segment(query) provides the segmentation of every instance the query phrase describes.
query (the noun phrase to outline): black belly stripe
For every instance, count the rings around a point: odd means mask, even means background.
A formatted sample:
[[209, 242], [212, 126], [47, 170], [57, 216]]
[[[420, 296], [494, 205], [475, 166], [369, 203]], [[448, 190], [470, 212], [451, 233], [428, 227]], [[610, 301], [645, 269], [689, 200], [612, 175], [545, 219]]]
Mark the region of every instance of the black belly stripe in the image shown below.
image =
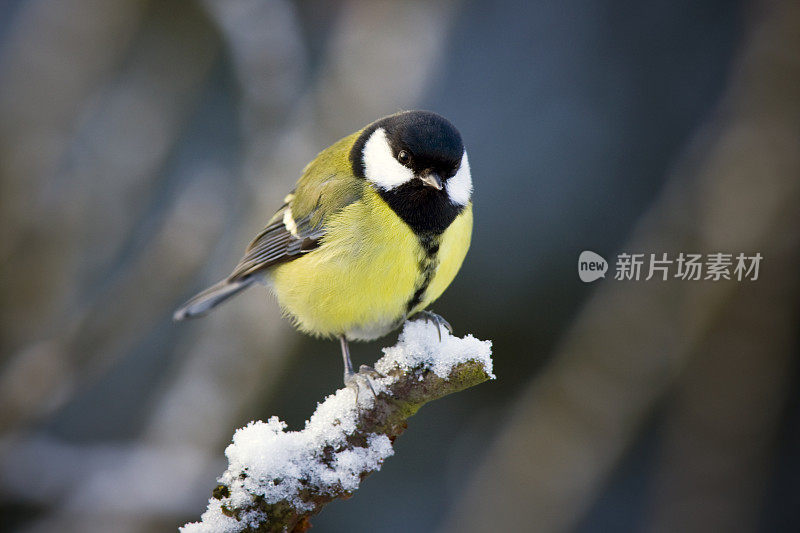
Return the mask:
[[428, 235], [418, 235], [419, 240], [424, 252], [423, 256], [420, 260], [418, 265], [420, 272], [420, 277], [416, 285], [416, 289], [413, 295], [406, 304], [406, 313], [411, 312], [422, 300], [424, 294], [434, 277], [439, 263], [438, 255], [439, 247], [440, 235]]

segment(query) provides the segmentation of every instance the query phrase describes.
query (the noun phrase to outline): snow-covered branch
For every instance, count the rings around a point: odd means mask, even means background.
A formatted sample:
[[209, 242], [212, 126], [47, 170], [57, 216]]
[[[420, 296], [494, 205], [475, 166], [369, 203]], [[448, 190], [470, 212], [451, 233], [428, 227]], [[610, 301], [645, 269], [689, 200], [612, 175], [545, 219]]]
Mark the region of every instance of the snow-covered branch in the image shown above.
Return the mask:
[[435, 325], [420, 321], [406, 323], [397, 345], [383, 349], [384, 355], [374, 367], [386, 377], [370, 379], [377, 396], [362, 386], [357, 405], [354, 389], [344, 388], [326, 398], [317, 408], [302, 431], [285, 431], [286, 424], [273, 416], [266, 422], [253, 422], [236, 432], [226, 452], [230, 465], [221, 477], [201, 521], [180, 528], [183, 533], [215, 532], [305, 531], [310, 525], [309, 519], [334, 499], [349, 497], [359, 486], [362, 479], [380, 468], [383, 461], [394, 453], [391, 443], [407, 428], [406, 421], [425, 403], [492, 379], [491, 342], [478, 340], [469, 335], [463, 338], [455, 337], [442, 330], [441, 341]]

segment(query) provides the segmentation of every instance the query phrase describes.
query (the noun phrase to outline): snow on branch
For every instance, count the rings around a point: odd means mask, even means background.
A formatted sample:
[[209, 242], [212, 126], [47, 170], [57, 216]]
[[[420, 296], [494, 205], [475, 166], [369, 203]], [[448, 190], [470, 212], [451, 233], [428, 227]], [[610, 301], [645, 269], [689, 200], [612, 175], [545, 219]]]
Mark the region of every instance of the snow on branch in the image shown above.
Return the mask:
[[221, 477], [201, 521], [188, 524], [181, 528], [181, 533], [303, 531], [310, 527], [310, 518], [334, 499], [350, 497], [367, 475], [380, 469], [384, 460], [393, 455], [392, 442], [407, 428], [406, 419], [428, 402], [492, 379], [491, 341], [480, 341], [469, 335], [463, 338], [455, 337], [442, 330], [441, 341], [435, 325], [421, 321], [406, 323], [396, 346], [383, 349], [384, 354], [374, 368], [387, 377], [371, 379], [377, 398], [364, 386], [358, 396], [358, 407], [354, 389], [344, 388], [329, 396], [321, 403], [301, 431], [286, 431], [286, 424], [273, 415], [267, 422], [256, 421], [236, 431], [232, 443], [225, 451], [230, 466]]

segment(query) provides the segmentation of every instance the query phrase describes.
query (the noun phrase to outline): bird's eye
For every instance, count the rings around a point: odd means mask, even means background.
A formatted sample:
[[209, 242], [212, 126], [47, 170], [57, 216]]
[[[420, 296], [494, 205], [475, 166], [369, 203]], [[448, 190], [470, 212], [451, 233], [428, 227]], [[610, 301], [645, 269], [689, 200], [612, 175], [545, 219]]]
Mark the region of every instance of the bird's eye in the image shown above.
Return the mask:
[[410, 160], [410, 156], [408, 152], [404, 150], [402, 150], [398, 153], [397, 158], [398, 160], [401, 164], [406, 165], [408, 164]]

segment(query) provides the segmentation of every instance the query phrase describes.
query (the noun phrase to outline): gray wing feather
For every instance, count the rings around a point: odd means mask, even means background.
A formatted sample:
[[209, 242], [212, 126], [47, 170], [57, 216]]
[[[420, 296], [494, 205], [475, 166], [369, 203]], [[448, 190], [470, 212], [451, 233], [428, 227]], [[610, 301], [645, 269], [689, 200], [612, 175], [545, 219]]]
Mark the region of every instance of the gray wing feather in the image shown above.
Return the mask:
[[199, 317], [205, 315], [215, 307], [250, 286], [257, 278], [251, 277], [246, 279], [234, 280], [225, 279], [198, 294], [181, 306], [173, 315], [174, 321], [181, 321], [185, 319]]
[[[345, 176], [339, 180], [331, 178], [324, 181], [316, 189], [316, 206], [299, 219], [293, 221], [291, 230], [285, 226], [283, 219], [286, 212], [292, 205], [291, 199], [279, 209], [270, 222], [249, 245], [244, 256], [227, 278], [195, 296], [175, 312], [174, 319], [181, 320], [204, 315], [218, 305], [250, 286], [253, 282], [262, 278], [263, 271], [269, 267], [293, 260], [317, 248], [325, 233], [324, 224], [325, 215], [338, 211], [359, 198], [359, 188], [347, 189], [350, 176]], [[328, 202], [328, 213], [321, 213], [321, 197], [327, 191], [336, 191], [333, 195], [334, 200]]]
[[264, 229], [249, 246], [245, 255], [240, 261], [228, 279], [240, 279], [271, 266], [289, 261], [313, 250], [319, 245], [319, 241], [325, 233], [321, 227], [311, 227], [309, 216], [296, 222], [297, 234], [292, 234], [285, 226], [282, 221], [274, 223]]
[[269, 225], [255, 238], [234, 270], [227, 278], [198, 294], [181, 306], [172, 317], [176, 321], [203, 316], [220, 304], [247, 288], [260, 277], [258, 273], [271, 266], [289, 261], [315, 249], [324, 234], [322, 227], [311, 227], [309, 216], [296, 223], [297, 230], [295, 235], [286, 228], [282, 220], [282, 212], [288, 206], [284, 206], [275, 216], [279, 221]]

